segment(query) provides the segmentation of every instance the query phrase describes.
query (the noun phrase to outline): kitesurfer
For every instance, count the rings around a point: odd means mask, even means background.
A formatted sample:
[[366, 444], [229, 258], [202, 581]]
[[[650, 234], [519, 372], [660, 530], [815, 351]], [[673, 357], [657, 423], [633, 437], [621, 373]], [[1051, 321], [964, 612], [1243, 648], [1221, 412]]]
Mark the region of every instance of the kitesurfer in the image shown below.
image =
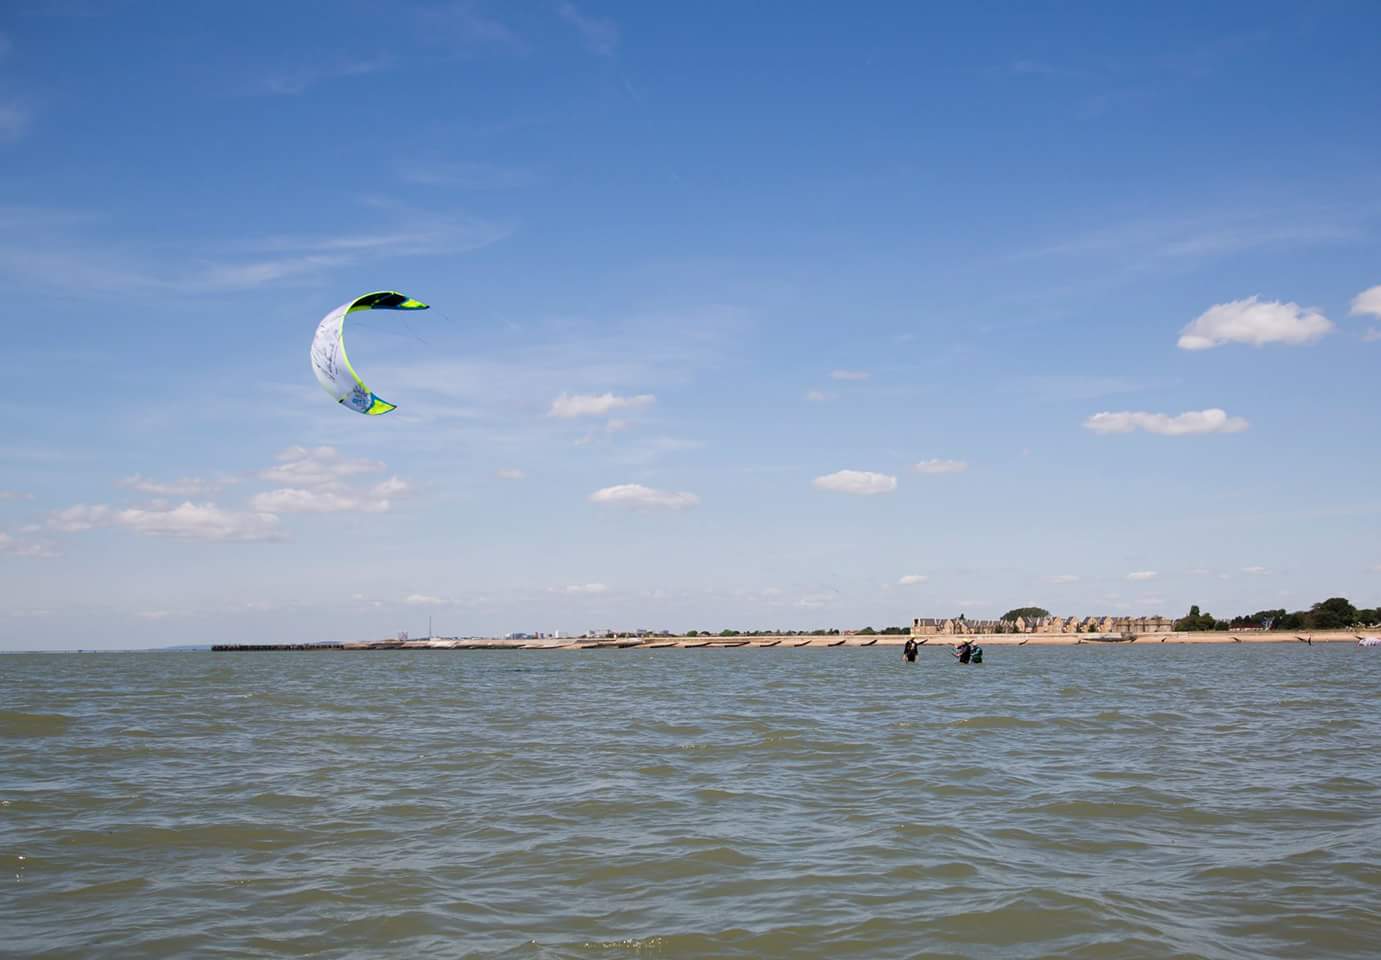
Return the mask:
[[918, 646], [913, 638], [908, 637], [904, 643], [904, 647], [902, 652], [903, 658], [906, 662], [915, 662], [917, 657], [918, 650]]
[[970, 663], [974, 647], [973, 643], [966, 639], [956, 645], [952, 655], [958, 658], [960, 664], [965, 664]]

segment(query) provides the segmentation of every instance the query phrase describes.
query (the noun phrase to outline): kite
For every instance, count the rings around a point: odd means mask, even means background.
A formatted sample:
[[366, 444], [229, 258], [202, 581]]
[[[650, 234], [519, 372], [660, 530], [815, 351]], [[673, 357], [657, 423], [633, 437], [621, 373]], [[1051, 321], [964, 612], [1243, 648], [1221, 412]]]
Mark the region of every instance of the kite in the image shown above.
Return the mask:
[[311, 347], [311, 362], [317, 380], [338, 402], [361, 414], [379, 416], [397, 408], [373, 393], [352, 366], [346, 353], [343, 330], [347, 316], [357, 311], [378, 309], [401, 310], [426, 310], [429, 306], [394, 290], [365, 294], [334, 309], [323, 318], [317, 328]]

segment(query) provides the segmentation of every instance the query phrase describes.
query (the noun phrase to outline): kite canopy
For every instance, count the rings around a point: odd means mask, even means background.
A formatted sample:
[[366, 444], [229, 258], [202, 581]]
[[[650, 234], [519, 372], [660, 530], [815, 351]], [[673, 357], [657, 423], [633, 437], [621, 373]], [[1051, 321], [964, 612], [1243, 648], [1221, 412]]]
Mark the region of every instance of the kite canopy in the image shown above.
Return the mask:
[[378, 309], [399, 310], [425, 310], [429, 306], [396, 291], [382, 291], [363, 295], [334, 309], [323, 318], [316, 331], [311, 348], [312, 367], [318, 381], [337, 401], [362, 414], [379, 415], [395, 410], [395, 406], [381, 399], [371, 391], [351, 365], [344, 346], [343, 330], [346, 316], [357, 311]]

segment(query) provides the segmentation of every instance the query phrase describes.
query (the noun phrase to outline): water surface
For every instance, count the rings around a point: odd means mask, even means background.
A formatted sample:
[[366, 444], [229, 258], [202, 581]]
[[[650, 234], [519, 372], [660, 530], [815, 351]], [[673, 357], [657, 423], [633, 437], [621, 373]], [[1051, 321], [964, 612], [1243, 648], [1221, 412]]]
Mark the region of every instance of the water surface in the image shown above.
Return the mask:
[[904, 666], [896, 649], [14, 655], [0, 660], [0, 955], [34, 957], [443, 957], [1142, 958], [1375, 957], [1381, 938], [1381, 653], [1347, 646], [990, 648], [982, 667], [959, 667], [940, 649]]

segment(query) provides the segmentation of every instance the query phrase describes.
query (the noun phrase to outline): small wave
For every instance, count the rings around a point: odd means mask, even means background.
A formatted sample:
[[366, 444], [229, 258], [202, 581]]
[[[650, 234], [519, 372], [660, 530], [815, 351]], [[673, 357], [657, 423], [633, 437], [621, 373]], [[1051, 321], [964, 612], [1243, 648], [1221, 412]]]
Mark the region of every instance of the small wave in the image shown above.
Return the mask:
[[62, 714], [27, 713], [15, 711], [0, 710], [0, 736], [19, 737], [60, 736], [66, 734], [72, 722], [72, 718]]
[[998, 729], [1021, 728], [1034, 728], [1043, 725], [1038, 721], [1003, 715], [978, 716], [952, 722], [951, 726], [972, 729]]

